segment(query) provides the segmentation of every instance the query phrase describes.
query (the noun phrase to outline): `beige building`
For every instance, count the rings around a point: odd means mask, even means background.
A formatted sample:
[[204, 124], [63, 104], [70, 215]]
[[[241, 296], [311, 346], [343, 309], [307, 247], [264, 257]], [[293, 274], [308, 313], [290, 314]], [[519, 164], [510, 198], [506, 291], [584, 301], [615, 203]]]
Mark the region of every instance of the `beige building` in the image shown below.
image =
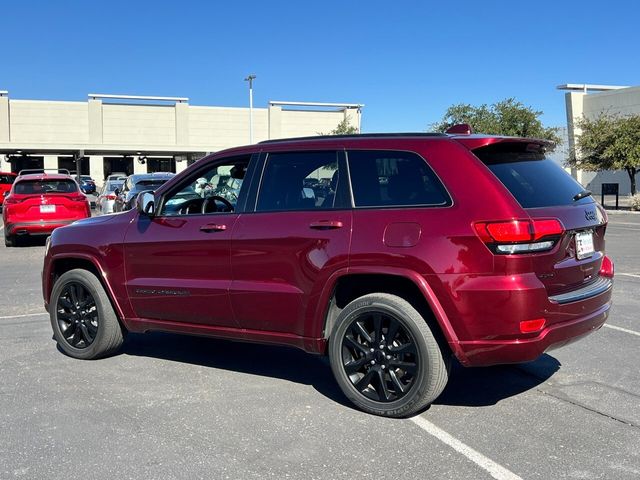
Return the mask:
[[[569, 143], [569, 148], [574, 149], [576, 137], [580, 135], [580, 129], [575, 126], [582, 117], [592, 119], [602, 113], [625, 115], [640, 114], [640, 86], [632, 87], [582, 84], [565, 84], [556, 88], [567, 91], [565, 95]], [[624, 171], [589, 172], [575, 169], [571, 171], [576, 179], [597, 196], [601, 194], [601, 183], [618, 183], [620, 195], [628, 195], [630, 191], [630, 183], [628, 174]]]
[[11, 99], [7, 91], [0, 91], [0, 171], [17, 171], [27, 168], [59, 168], [76, 169], [75, 159], [80, 157], [81, 173], [90, 175], [99, 183], [112, 172], [141, 173], [156, 171], [181, 171], [189, 164], [208, 153], [250, 143], [250, 118], [253, 126], [252, 133], [254, 142], [271, 139], [316, 135], [321, 132], [329, 132], [346, 118], [352, 126], [360, 128], [362, 104], [354, 104], [291, 102], [270, 102], [268, 108], [239, 108], [190, 105], [187, 97], [151, 97], [90, 94], [86, 102], [25, 100]]

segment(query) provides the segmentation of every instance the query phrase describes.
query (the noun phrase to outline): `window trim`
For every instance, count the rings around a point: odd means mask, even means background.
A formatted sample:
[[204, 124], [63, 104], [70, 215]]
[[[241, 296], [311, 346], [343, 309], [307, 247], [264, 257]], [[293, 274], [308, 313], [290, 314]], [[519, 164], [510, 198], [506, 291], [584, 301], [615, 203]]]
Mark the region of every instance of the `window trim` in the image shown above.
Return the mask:
[[[356, 210], [381, 209], [403, 209], [426, 208], [452, 208], [455, 204], [453, 197], [450, 192], [445, 183], [424, 156], [414, 150], [392, 149], [378, 148], [374, 149], [368, 148], [350, 148], [344, 150], [346, 164], [348, 175], [352, 206], [350, 207]], [[423, 161], [427, 167], [438, 181], [446, 197], [444, 204], [419, 204], [397, 205], [377, 205], [357, 206], [355, 200], [355, 196], [351, 174], [349, 156], [349, 151], [366, 152], [397, 152], [415, 155]]]

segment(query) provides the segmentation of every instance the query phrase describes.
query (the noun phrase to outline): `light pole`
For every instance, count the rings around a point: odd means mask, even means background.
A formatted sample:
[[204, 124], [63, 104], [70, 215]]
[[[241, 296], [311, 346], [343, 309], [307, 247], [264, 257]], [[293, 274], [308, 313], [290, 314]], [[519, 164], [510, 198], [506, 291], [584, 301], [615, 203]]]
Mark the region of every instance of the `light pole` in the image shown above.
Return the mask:
[[250, 73], [244, 80], [249, 82], [249, 117], [250, 115], [249, 124], [249, 130], [250, 144], [253, 144], [253, 90], [252, 86], [253, 82], [256, 78], [256, 75]]

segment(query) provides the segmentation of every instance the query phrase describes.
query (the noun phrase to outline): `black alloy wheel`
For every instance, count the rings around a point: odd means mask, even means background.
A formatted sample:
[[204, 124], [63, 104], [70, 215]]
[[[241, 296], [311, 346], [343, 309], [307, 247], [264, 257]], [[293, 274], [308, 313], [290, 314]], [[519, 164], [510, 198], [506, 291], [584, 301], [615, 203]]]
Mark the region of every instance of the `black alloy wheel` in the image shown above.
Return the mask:
[[442, 392], [448, 380], [450, 361], [450, 351], [436, 339], [428, 321], [404, 298], [389, 293], [371, 293], [354, 299], [341, 310], [335, 321], [329, 338], [328, 353], [334, 377], [346, 397], [362, 410], [378, 415], [401, 418], [413, 415], [428, 407]]
[[54, 337], [60, 349], [68, 355], [75, 358], [88, 360], [100, 358], [114, 354], [123, 343], [126, 332], [119, 320], [104, 287], [96, 275], [86, 269], [74, 269], [64, 273], [55, 280], [50, 297], [49, 313]]
[[342, 345], [342, 357], [343, 367], [353, 386], [362, 394], [369, 399], [380, 402], [391, 402], [404, 397], [412, 388], [419, 366], [419, 355], [414, 338], [408, 329], [404, 327], [400, 320], [392, 315], [380, 312], [367, 312], [354, 319], [344, 334]]
[[65, 285], [58, 298], [56, 308], [56, 316], [60, 331], [66, 342], [71, 346], [78, 349], [84, 349], [90, 346], [94, 341], [98, 332], [99, 322], [98, 312], [95, 299], [85, 286], [77, 282], [70, 282]]

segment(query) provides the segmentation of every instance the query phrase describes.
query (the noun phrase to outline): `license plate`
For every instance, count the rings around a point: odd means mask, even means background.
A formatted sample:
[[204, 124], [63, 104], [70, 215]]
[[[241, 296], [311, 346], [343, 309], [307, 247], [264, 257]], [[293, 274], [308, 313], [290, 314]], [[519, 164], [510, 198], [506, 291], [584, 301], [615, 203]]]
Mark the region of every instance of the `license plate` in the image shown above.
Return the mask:
[[41, 205], [40, 208], [40, 213], [55, 213], [56, 209], [56, 206], [54, 205]]
[[576, 251], [576, 255], [577, 259], [582, 259], [590, 257], [594, 254], [593, 233], [589, 231], [590, 232], [580, 232], [576, 233], [575, 237]]

